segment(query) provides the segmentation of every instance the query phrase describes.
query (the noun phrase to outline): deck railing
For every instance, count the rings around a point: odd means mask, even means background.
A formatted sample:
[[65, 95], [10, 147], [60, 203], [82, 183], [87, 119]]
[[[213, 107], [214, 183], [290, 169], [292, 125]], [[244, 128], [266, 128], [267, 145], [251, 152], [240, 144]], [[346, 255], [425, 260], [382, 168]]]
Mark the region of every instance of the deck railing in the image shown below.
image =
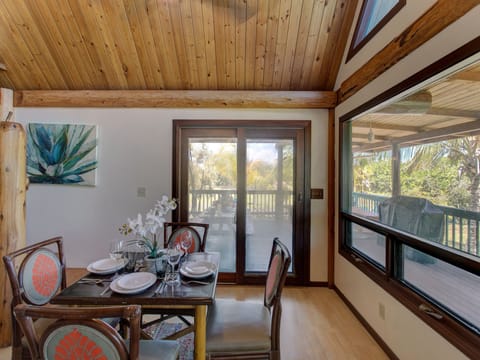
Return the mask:
[[[271, 217], [289, 215], [293, 205], [293, 191], [261, 190], [247, 190], [247, 203], [249, 214]], [[237, 200], [237, 194], [235, 190], [191, 190], [189, 195], [190, 197], [190, 214], [193, 216], [201, 216], [202, 214], [234, 208]]]
[[[480, 213], [476, 212], [436, 205], [444, 211], [444, 231], [443, 238], [441, 242], [442, 244], [468, 253], [473, 255], [480, 256]], [[352, 208], [356, 212], [362, 215], [372, 217], [378, 217], [378, 205], [389, 197], [355, 192], [352, 195]]]

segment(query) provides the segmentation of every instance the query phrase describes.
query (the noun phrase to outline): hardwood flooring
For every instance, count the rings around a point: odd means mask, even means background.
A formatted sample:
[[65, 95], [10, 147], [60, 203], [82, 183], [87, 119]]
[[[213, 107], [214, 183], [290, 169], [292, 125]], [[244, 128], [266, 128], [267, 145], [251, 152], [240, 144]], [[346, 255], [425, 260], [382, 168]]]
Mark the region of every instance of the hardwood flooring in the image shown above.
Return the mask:
[[[388, 357], [333, 290], [321, 287], [286, 287], [283, 292], [282, 299], [281, 348], [282, 360], [307, 360], [330, 359], [367, 360], [388, 359]], [[218, 285], [216, 298], [256, 299], [263, 299], [263, 287], [227, 285]]]

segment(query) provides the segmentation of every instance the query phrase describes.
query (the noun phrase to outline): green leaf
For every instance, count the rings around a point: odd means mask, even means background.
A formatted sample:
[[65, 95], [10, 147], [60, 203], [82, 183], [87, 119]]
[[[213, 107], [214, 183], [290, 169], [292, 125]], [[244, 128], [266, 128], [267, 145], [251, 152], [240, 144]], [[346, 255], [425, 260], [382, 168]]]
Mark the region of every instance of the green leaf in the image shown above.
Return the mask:
[[82, 152], [76, 154], [71, 157], [67, 158], [64, 163], [64, 168], [65, 170], [69, 170], [71, 169], [80, 161], [91, 152], [95, 149], [96, 145], [96, 143]]
[[68, 143], [67, 129], [65, 126], [62, 130], [53, 147], [51, 156], [53, 163], [57, 164], [62, 162], [66, 155], [66, 150]]
[[64, 172], [64, 176], [67, 176], [71, 174], [77, 174], [77, 175], [85, 173], [93, 170], [97, 168], [98, 162], [95, 160], [78, 167], [67, 172]]
[[[92, 127], [83, 133], [85, 129], [85, 127], [83, 127], [79, 135], [75, 134], [77, 133], [72, 134], [72, 136], [71, 143], [75, 145], [73, 147], [69, 152], [68, 157], [70, 157], [75, 154], [79, 152], [86, 140], [87, 140], [94, 129], [93, 125]], [[95, 142], [95, 147], [96, 145], [96, 140]]]

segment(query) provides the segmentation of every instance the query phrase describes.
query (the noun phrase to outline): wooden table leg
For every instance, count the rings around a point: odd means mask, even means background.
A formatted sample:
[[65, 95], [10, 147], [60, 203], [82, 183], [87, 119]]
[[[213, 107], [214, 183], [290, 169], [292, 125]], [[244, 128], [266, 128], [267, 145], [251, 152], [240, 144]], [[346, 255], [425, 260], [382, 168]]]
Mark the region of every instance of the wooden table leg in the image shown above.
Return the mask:
[[195, 313], [194, 326], [195, 330], [194, 341], [194, 358], [197, 360], [205, 360], [206, 356], [206, 315], [207, 305], [199, 305], [195, 307]]

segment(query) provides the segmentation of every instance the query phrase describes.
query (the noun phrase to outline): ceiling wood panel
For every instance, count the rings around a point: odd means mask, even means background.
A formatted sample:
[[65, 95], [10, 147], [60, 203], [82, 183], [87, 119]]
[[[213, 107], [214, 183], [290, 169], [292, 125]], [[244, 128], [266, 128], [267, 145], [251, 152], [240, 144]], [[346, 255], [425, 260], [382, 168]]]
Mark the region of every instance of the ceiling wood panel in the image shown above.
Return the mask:
[[0, 63], [5, 64], [6, 70], [0, 70], [0, 86], [20, 90], [308, 90], [333, 90], [332, 78], [336, 78], [357, 1], [337, 0], [88, 0], [2, 0], [0, 4]]

